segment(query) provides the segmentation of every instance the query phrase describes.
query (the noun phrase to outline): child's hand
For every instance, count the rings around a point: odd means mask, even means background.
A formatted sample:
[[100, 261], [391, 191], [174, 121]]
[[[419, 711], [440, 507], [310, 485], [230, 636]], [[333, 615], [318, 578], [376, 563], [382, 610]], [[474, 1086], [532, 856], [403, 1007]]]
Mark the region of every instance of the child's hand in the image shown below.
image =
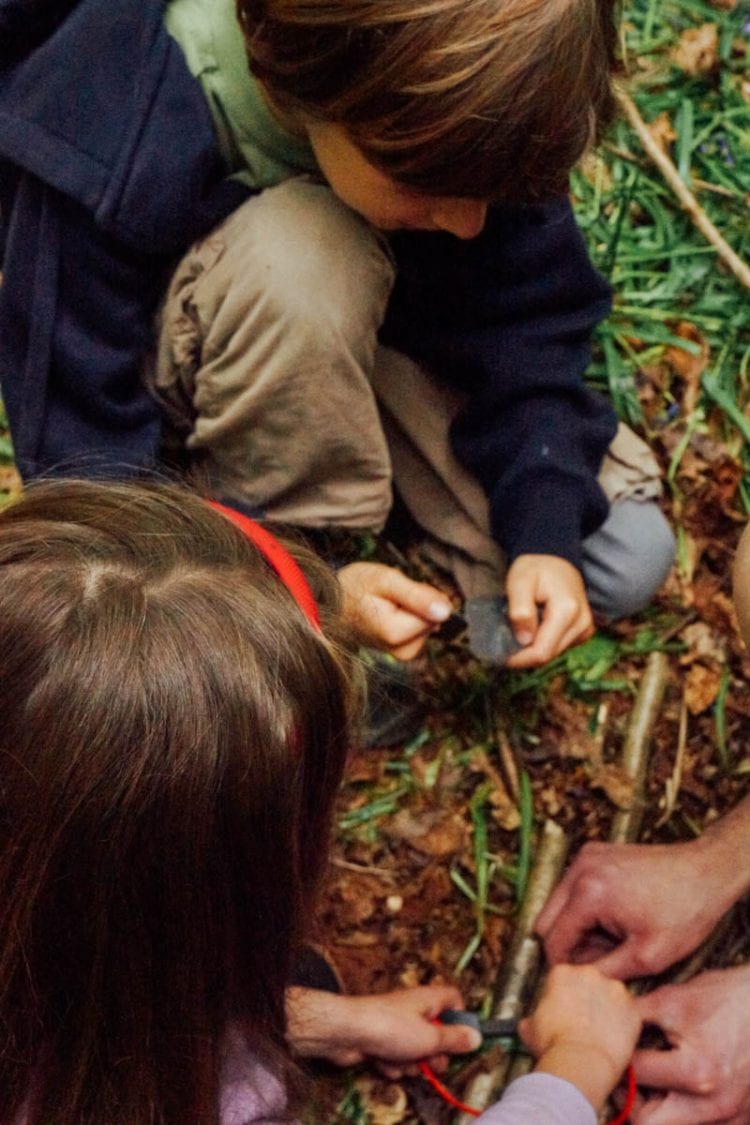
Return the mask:
[[414, 581], [395, 568], [372, 562], [356, 562], [343, 567], [337, 574], [343, 590], [343, 610], [348, 621], [363, 642], [384, 650], [400, 660], [412, 660], [420, 653], [429, 634], [449, 617], [453, 609], [447, 595], [431, 585]]
[[547, 978], [541, 1001], [532, 1016], [522, 1021], [519, 1028], [522, 1039], [537, 1059], [536, 1069], [562, 1077], [576, 1085], [598, 1111], [620, 1078], [633, 1054], [642, 1024], [636, 1002], [622, 983], [606, 977], [592, 966], [559, 965], [552, 968]]
[[508, 616], [517, 639], [525, 647], [507, 660], [508, 666], [514, 668], [535, 667], [546, 663], [573, 645], [587, 639], [594, 633], [593, 619], [581, 574], [570, 562], [557, 556], [528, 554], [519, 556], [510, 567], [506, 579], [506, 594], [508, 605]]
[[462, 1025], [449, 1026], [433, 1022], [444, 1009], [464, 1007], [461, 996], [455, 986], [431, 985], [376, 995], [354, 997], [298, 988], [289, 989], [287, 993], [287, 1036], [294, 1051], [301, 1056], [325, 1058], [342, 1066], [354, 1065], [369, 1057], [376, 1060], [389, 1079], [418, 1073], [417, 1063], [425, 1059], [434, 1070], [441, 1071], [447, 1067], [448, 1055], [472, 1051], [480, 1046], [481, 1038], [476, 1030]]

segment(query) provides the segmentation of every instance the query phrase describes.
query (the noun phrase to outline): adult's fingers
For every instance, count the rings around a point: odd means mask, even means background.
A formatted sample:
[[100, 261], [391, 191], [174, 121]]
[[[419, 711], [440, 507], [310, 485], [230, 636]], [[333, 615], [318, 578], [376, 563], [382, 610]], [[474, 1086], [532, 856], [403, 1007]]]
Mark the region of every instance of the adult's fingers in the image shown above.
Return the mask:
[[670, 1092], [664, 1097], [651, 1098], [640, 1103], [632, 1113], [630, 1119], [633, 1125], [746, 1125], [745, 1117], [727, 1117], [711, 1108], [703, 1098], [684, 1093]]
[[[572, 953], [582, 940], [587, 932], [599, 924], [598, 912], [586, 904], [573, 907], [566, 898], [553, 923], [548, 926], [544, 940], [547, 957], [551, 964], [569, 961]], [[539, 933], [539, 920], [536, 928]]]
[[604, 975], [615, 979], [626, 980], [635, 975], [641, 975], [642, 967], [641, 963], [642, 959], [638, 950], [639, 938], [634, 935], [623, 940], [613, 949], [590, 959]]
[[534, 927], [536, 933], [544, 939], [555, 925], [567, 906], [570, 896], [571, 879], [566, 875], [553, 891], [536, 919]]
[[705, 1097], [715, 1091], [715, 1082], [709, 1077], [708, 1072], [701, 1058], [696, 1058], [693, 1052], [687, 1052], [677, 1048], [669, 1050], [643, 1049], [635, 1051], [633, 1063], [638, 1083], [643, 1086]]

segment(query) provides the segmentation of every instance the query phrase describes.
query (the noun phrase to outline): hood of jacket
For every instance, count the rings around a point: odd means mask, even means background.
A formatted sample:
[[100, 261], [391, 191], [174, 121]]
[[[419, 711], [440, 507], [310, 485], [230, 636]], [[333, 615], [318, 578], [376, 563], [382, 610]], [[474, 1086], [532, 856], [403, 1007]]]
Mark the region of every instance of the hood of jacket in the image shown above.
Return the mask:
[[102, 229], [139, 252], [175, 253], [226, 215], [247, 192], [227, 178], [216, 147], [210, 115], [201, 87], [189, 72], [180, 49], [163, 27], [164, 0], [25, 0], [0, 0], [0, 159], [26, 171], [85, 207]]

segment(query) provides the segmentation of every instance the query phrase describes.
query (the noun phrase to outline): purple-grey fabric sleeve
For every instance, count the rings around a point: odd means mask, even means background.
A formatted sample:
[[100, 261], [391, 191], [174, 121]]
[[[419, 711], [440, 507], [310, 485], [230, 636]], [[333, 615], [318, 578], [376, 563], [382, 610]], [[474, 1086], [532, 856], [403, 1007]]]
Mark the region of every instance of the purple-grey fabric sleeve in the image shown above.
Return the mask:
[[533, 1073], [514, 1080], [506, 1089], [501, 1100], [485, 1112], [477, 1121], [478, 1125], [596, 1125], [596, 1115], [592, 1106], [579, 1090], [570, 1082], [547, 1073]]

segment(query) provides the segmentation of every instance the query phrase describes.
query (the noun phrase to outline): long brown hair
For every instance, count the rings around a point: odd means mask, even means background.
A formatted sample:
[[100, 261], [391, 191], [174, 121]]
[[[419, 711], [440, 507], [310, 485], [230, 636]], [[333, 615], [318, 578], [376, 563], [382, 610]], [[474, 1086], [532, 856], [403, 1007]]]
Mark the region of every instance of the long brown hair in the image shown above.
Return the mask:
[[396, 180], [432, 195], [448, 195], [516, 203], [541, 198], [564, 188], [567, 174], [612, 115], [611, 77], [615, 69], [616, 0], [237, 0], [238, 16], [245, 36], [250, 66], [276, 104], [304, 122], [305, 117], [339, 124], [369, 162]]
[[[283, 997], [295, 944], [300, 940], [327, 852], [332, 806], [349, 740], [349, 676], [343, 652], [311, 628], [285, 587], [241, 532], [195, 497], [171, 488], [62, 482], [33, 487], [0, 517], [0, 1121], [10, 1121], [30, 1092], [29, 1123], [49, 1125], [199, 1125], [216, 1121], [222, 1039], [229, 1023], [239, 1024], [256, 1056], [278, 1070], [285, 1066]], [[336, 627], [333, 582], [310, 558], [304, 558], [328, 632]]]

